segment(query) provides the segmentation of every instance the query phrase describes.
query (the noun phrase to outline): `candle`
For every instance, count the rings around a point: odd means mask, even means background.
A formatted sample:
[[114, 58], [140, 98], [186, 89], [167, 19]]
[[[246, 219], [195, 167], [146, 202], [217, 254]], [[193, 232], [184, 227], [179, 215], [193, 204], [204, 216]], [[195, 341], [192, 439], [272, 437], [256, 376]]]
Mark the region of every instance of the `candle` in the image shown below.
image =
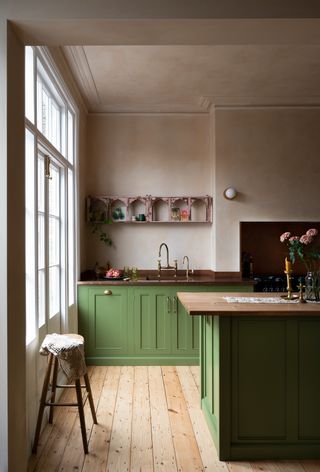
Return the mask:
[[286, 272], [288, 272], [292, 271], [292, 265], [290, 261], [291, 260], [286, 259], [288, 258], [286, 256], [285, 263], [285, 268]]

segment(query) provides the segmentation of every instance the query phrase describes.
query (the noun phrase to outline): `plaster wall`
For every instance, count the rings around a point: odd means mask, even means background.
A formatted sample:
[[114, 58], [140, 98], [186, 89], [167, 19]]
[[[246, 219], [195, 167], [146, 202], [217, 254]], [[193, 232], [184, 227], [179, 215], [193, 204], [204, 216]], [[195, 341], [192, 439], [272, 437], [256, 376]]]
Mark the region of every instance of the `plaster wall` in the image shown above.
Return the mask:
[[[88, 122], [86, 186], [86, 194], [96, 194], [132, 196], [149, 194], [162, 196], [179, 195], [212, 195], [212, 161], [210, 137], [211, 131], [209, 115], [186, 114], [107, 114], [103, 115], [89, 115]], [[106, 248], [87, 228], [86, 264], [83, 268], [93, 267], [96, 261], [103, 265], [108, 259], [113, 266], [120, 267], [126, 265], [152, 269], [157, 267], [158, 248], [162, 242], [168, 242], [171, 259], [177, 258], [181, 267], [183, 255], [189, 255], [192, 268], [210, 268], [212, 247], [211, 240], [211, 226], [207, 224], [183, 225], [164, 224], [144, 225], [129, 225], [109, 225], [107, 230], [114, 242], [115, 248]]]
[[[216, 242], [215, 256], [216, 262], [215, 267], [216, 271], [236, 271], [240, 269], [239, 252], [240, 243], [239, 228], [239, 221], [318, 221], [320, 216], [319, 188], [320, 174], [320, 137], [319, 132], [320, 108], [267, 108], [253, 109], [216, 109], [216, 155], [215, 184], [216, 188], [215, 207], [216, 220], [215, 224]], [[240, 193], [235, 200], [226, 200], [223, 196], [223, 190], [229, 186], [234, 186]]]

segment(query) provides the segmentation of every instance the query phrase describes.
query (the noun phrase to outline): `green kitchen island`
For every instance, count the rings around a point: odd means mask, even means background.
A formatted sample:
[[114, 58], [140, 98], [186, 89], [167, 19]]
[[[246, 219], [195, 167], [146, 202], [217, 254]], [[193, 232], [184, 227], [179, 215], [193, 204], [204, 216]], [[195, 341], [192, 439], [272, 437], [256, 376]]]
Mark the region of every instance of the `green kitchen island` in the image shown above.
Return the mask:
[[228, 302], [225, 297], [279, 297], [279, 294], [181, 293], [176, 294], [190, 316], [200, 315], [201, 325], [200, 361], [201, 367], [201, 406], [221, 460], [276, 459], [320, 459], [320, 304], [276, 303], [250, 303]]

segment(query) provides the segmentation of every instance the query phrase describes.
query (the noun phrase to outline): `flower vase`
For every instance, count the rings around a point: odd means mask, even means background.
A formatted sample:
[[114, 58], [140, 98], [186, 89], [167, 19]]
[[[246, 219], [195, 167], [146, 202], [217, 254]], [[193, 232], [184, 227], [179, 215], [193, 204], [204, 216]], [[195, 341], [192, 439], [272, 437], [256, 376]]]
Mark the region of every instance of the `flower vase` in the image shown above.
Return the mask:
[[307, 272], [307, 274], [305, 278], [305, 296], [306, 300], [316, 301], [320, 301], [320, 273], [317, 271], [309, 271], [311, 272]]

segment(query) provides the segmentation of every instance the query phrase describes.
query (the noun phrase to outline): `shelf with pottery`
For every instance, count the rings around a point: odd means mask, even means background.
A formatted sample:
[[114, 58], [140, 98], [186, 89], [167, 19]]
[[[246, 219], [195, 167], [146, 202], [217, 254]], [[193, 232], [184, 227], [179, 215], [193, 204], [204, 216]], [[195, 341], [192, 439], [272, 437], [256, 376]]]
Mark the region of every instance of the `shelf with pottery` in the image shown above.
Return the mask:
[[140, 224], [161, 223], [186, 224], [212, 223], [212, 197], [208, 196], [173, 196], [167, 197], [146, 195], [130, 197], [126, 196], [88, 196], [86, 208], [87, 212], [86, 218], [89, 223], [109, 223], [122, 224], [127, 223]]

